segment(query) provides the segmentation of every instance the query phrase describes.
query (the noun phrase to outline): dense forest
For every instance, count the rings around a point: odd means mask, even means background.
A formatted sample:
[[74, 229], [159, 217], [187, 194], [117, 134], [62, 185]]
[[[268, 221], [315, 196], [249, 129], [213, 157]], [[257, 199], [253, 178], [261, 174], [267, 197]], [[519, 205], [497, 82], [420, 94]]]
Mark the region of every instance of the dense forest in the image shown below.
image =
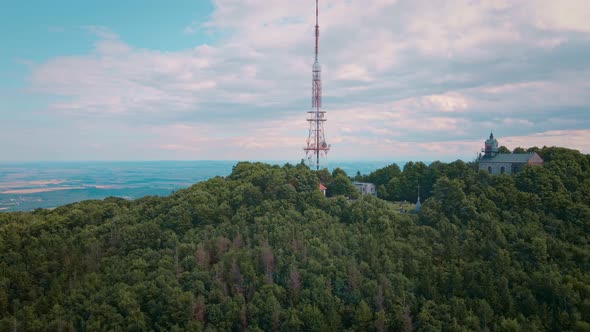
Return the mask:
[[[396, 164], [354, 178], [377, 183], [379, 197], [359, 197], [348, 175], [341, 170], [315, 172], [303, 165], [274, 166], [260, 163], [238, 163], [228, 177], [217, 177], [176, 192], [167, 197], [146, 197], [133, 201], [115, 198], [82, 202], [48, 210], [40, 209], [26, 213], [0, 213], [0, 331], [299, 331], [341, 331], [346, 330], [391, 331], [590, 331], [590, 156], [567, 148], [535, 149], [546, 161], [545, 167], [526, 167], [520, 174], [494, 176], [478, 171], [476, 163], [408, 163], [401, 170]], [[415, 201], [419, 183], [423, 202], [421, 213], [399, 213], [391, 201]], [[320, 181], [328, 186], [328, 198], [317, 187]]]

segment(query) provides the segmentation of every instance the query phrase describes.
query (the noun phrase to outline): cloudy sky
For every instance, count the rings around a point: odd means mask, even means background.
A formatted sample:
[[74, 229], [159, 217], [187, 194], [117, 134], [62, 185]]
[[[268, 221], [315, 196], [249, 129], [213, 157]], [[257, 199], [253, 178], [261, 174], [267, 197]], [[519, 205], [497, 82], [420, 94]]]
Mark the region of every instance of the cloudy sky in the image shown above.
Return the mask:
[[[66, 0], [44, 1], [5, 0], [0, 15], [0, 161], [55, 160], [165, 160], [180, 159], [301, 160], [307, 131], [306, 113], [311, 104], [311, 67], [313, 59], [314, 0], [294, 0], [88, 1]], [[320, 60], [323, 70], [324, 105], [328, 119], [325, 128], [333, 159], [408, 160], [472, 160], [491, 131], [507, 147], [564, 145], [590, 154], [590, 2], [586, 0], [489, 0], [320, 0]]]

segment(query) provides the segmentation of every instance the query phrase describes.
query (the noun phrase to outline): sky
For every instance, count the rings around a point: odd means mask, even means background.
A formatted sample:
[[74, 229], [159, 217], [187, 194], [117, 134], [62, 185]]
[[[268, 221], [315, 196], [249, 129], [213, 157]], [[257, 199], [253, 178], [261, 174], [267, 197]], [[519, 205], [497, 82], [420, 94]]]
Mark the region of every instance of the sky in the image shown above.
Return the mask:
[[[44, 1], [0, 0], [0, 161], [105, 160], [301, 160], [308, 131], [307, 113], [311, 108], [311, 67], [313, 63], [315, 4], [314, 0], [169, 0], [84, 1], [64, 0]], [[490, 132], [506, 147], [563, 146], [590, 153], [590, 2], [585, 0], [488, 0], [320, 0], [320, 61], [322, 69], [326, 137], [332, 148], [328, 158], [340, 160], [474, 160]]]

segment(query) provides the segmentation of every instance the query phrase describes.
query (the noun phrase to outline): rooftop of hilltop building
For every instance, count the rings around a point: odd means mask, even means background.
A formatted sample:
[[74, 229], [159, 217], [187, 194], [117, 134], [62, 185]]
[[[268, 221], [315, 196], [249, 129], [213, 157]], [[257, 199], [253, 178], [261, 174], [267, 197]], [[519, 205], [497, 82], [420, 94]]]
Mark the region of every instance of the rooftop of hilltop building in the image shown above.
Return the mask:
[[528, 153], [500, 153], [494, 156], [482, 156], [482, 160], [485, 160], [486, 162], [507, 163], [527, 163], [532, 160], [536, 159], [536, 156], [540, 158], [537, 153], [533, 152]]

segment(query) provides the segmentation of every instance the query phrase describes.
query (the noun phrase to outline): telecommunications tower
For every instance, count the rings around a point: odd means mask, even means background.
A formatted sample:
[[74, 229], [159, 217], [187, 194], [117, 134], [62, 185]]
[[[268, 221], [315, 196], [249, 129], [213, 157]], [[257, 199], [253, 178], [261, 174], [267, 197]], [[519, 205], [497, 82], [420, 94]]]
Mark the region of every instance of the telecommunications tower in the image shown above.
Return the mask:
[[325, 117], [325, 111], [321, 111], [322, 103], [321, 67], [318, 61], [319, 35], [318, 14], [318, 0], [316, 0], [316, 14], [315, 37], [315, 61], [312, 68], [312, 110], [308, 112], [309, 116], [306, 120], [310, 123], [306, 147], [304, 149], [308, 166], [313, 169], [319, 170], [321, 164], [320, 159], [326, 159], [331, 146], [326, 143], [324, 128], [324, 123], [327, 119]]

